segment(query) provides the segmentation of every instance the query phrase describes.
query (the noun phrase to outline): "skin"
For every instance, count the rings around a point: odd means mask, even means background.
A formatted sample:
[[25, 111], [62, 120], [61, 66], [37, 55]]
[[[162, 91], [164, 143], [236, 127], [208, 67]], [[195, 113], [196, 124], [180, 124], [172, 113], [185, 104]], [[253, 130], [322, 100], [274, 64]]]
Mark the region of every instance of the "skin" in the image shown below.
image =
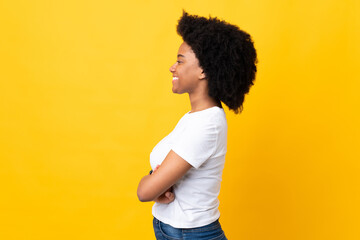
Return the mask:
[[[208, 84], [205, 73], [199, 64], [199, 62], [190, 46], [184, 41], [179, 48], [177, 56], [177, 60], [169, 69], [173, 76], [174, 77], [178, 77], [178, 79], [172, 81], [172, 92], [179, 94], [188, 93], [191, 106], [191, 113], [207, 109], [208, 108], [216, 106], [221, 107], [221, 103], [212, 98], [208, 94]], [[142, 178], [138, 186], [137, 193], [139, 200], [143, 202], [152, 201], [163, 203], [171, 203], [175, 198], [175, 196], [171, 189], [173, 185], [185, 175], [192, 167], [188, 162], [171, 150], [166, 157], [160, 166], [157, 167], [151, 175], [147, 175]]]
[[177, 60], [169, 69], [173, 76], [180, 78], [177, 80], [173, 80], [172, 92], [180, 94], [188, 92], [191, 106], [191, 112], [199, 111], [215, 106], [221, 107], [221, 103], [212, 98], [208, 94], [208, 82], [205, 74], [202, 68], [200, 67], [199, 62], [190, 46], [184, 41], [180, 46], [178, 51]]

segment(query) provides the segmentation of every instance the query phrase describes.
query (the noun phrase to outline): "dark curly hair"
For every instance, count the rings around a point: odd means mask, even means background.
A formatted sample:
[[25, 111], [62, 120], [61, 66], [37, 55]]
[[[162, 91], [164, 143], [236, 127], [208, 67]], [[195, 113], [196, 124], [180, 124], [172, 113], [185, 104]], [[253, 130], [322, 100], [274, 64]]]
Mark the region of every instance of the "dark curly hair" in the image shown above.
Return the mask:
[[208, 81], [209, 95], [218, 101], [220, 101], [227, 105], [229, 109], [237, 113], [242, 111], [245, 94], [249, 92], [250, 87], [254, 84], [255, 77], [257, 69], [257, 56], [251, 36], [247, 33], [241, 30], [236, 26], [212, 17], [206, 18], [195, 15], [190, 15], [183, 10], [183, 14], [179, 21], [177, 27], [177, 32], [192, 49], [199, 61]]

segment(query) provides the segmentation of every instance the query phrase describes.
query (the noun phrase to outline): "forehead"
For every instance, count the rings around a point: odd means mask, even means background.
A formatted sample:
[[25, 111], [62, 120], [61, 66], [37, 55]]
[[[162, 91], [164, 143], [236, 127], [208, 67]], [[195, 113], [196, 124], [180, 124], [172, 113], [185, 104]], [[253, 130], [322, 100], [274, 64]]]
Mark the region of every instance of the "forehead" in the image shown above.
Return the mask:
[[190, 46], [185, 42], [183, 42], [180, 46], [178, 52], [179, 54], [186, 55], [193, 55], [194, 53]]
[[192, 62], [196, 62], [198, 61], [195, 54], [190, 46], [185, 42], [183, 42], [180, 46], [178, 52], [178, 58], [180, 54], [181, 55], [183, 55], [179, 57], [183, 57], [188, 61]]

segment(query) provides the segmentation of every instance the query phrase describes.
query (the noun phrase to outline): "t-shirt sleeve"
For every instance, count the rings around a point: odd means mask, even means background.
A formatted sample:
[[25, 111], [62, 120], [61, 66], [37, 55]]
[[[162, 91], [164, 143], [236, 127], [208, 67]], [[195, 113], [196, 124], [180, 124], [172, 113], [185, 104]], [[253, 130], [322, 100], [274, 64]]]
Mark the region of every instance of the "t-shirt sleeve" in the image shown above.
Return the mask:
[[175, 137], [174, 143], [172, 146], [172, 150], [195, 168], [199, 168], [204, 162], [212, 156], [215, 152], [217, 141], [217, 136], [218, 134], [215, 125], [210, 123], [205, 124], [195, 124], [189, 125]]

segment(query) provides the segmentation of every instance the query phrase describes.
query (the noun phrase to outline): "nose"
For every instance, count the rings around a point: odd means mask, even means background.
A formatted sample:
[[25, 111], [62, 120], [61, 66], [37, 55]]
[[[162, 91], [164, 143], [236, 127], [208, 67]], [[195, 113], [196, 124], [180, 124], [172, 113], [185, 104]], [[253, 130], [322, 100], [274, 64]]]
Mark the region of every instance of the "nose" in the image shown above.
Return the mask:
[[176, 63], [175, 63], [170, 67], [169, 71], [172, 73], [174, 73], [176, 69]]

